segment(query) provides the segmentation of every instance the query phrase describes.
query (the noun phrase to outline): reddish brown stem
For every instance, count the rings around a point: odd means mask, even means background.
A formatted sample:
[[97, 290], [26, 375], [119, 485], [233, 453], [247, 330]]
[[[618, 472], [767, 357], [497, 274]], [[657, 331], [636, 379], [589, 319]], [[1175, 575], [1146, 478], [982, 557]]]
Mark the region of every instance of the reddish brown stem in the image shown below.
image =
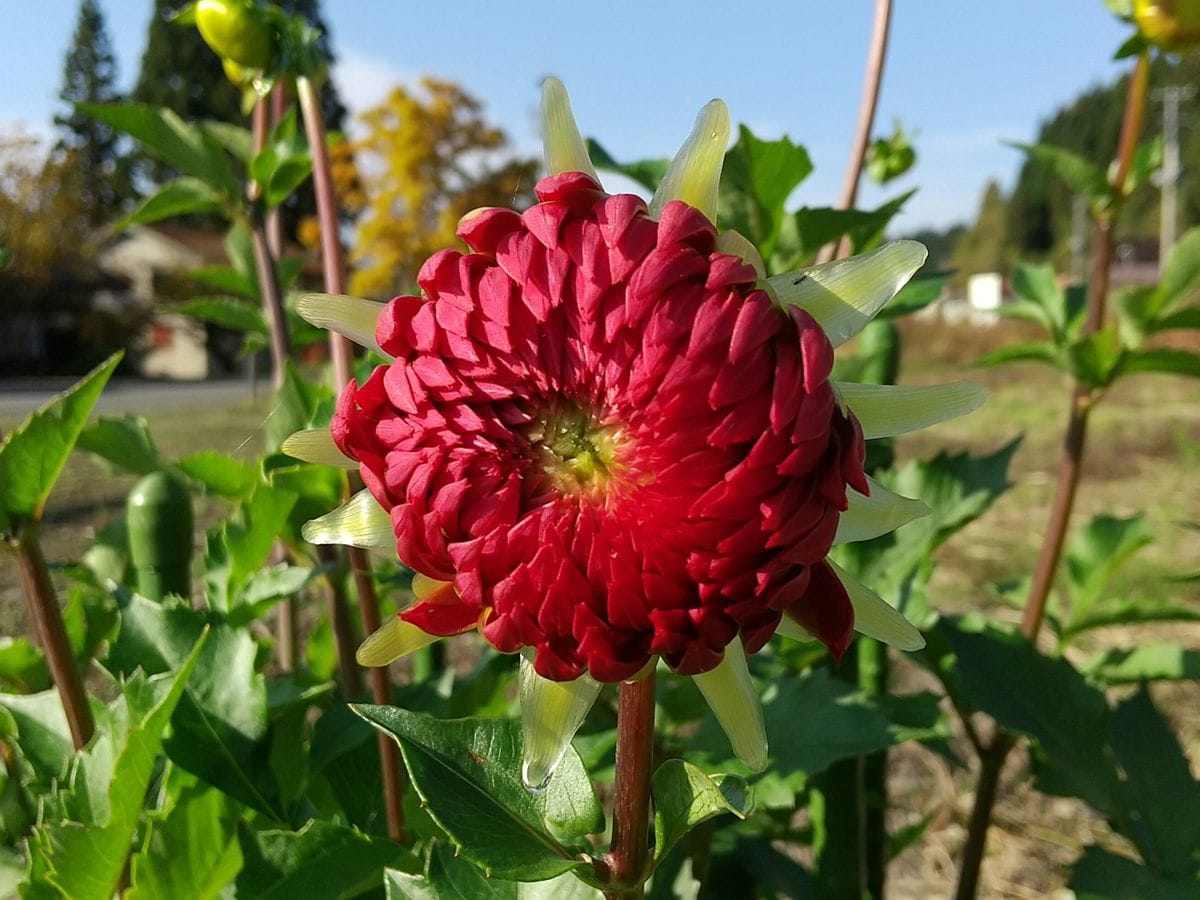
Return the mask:
[[[261, 187], [251, 180], [247, 190], [252, 206], [250, 221], [252, 246], [262, 302], [267, 319], [272, 366], [272, 385], [276, 390], [282, 385], [287, 362], [291, 355], [291, 345], [287, 327], [282, 295], [275, 263], [277, 256], [272, 250], [260, 204]], [[252, 128], [255, 156], [265, 147], [267, 136], [267, 101], [261, 98], [253, 109]]]
[[[343, 255], [338, 228], [339, 220], [324, 121], [315, 87], [306, 77], [297, 78], [297, 95], [313, 162], [313, 183], [320, 226], [324, 285], [327, 293], [341, 294], [345, 291]], [[405, 841], [403, 798], [404, 787], [397, 748], [392, 740], [381, 734], [379, 741], [389, 836], [400, 843]], [[362, 549], [350, 547], [347, 551], [356, 587], [364, 628], [369, 635], [381, 625], [378, 603], [366, 553]], [[330, 347], [335, 379], [340, 387], [351, 380], [353, 356], [349, 341], [339, 334], [330, 332]], [[390, 675], [386, 666], [371, 670], [372, 695], [375, 703], [387, 706], [392, 700]], [[363, 486], [353, 474], [350, 479], [352, 491]]]
[[605, 859], [607, 883], [605, 897], [632, 900], [643, 897], [643, 885], [649, 874], [648, 832], [650, 817], [650, 792], [653, 756], [655, 705], [655, 676], [653, 672], [636, 681], [622, 683], [619, 689], [614, 810], [611, 848]]
[[[1084, 456], [1089, 412], [1094, 399], [1093, 391], [1077, 383], [1073, 390], [1055, 492], [1021, 625], [1023, 635], [1035, 641], [1044, 619], [1047, 602], [1061, 556], [1079, 482]], [[1118, 149], [1117, 165], [1112, 179], [1113, 209], [1098, 215], [1090, 276], [1087, 314], [1082, 332], [1086, 337], [1103, 327], [1114, 247], [1114, 216], [1119, 209], [1143, 122], [1148, 79], [1148, 56], [1144, 51], [1138, 58], [1129, 85]], [[980, 773], [955, 895], [956, 900], [968, 900], [975, 897], [1001, 771], [1014, 742], [1011, 736], [999, 730], [980, 755]]]
[[65, 629], [55, 590], [40, 546], [36, 525], [30, 525], [23, 529], [16, 543], [19, 579], [26, 602], [29, 617], [47, 660], [53, 680], [59, 692], [75, 747], [82, 751], [94, 733], [94, 721], [82, 680]]
[[[844, 177], [842, 189], [838, 203], [838, 209], [852, 209], [856, 203], [863, 168], [872, 132], [880, 92], [890, 30], [892, 0], [877, 0], [876, 5], [858, 120]], [[850, 254], [849, 239], [843, 239], [840, 244], [831, 243], [823, 247], [818, 257], [818, 263], [824, 263]]]

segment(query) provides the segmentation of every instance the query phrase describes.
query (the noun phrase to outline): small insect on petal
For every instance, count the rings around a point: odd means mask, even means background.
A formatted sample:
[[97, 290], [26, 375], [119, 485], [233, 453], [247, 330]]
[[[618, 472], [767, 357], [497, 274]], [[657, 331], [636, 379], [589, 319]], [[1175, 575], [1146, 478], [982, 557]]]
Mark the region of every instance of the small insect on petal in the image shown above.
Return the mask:
[[405, 620], [393, 616], [378, 629], [365, 639], [356, 652], [356, 660], [361, 665], [370, 667], [387, 665], [440, 639], [438, 635], [431, 635]]
[[529, 790], [538, 790], [544, 787], [561, 761], [570, 743], [595, 701], [601, 685], [585, 674], [570, 682], [551, 681], [537, 674], [530, 659], [522, 655], [520, 663], [520, 681], [519, 696], [523, 737], [522, 781]]
[[870, 495], [864, 495], [851, 488], [847, 488], [848, 509], [840, 514], [834, 545], [868, 540], [895, 530], [911, 521], [929, 514], [930, 508], [921, 501], [896, 494], [868, 476]]
[[923, 387], [882, 385], [835, 382], [843, 402], [857, 418], [863, 430], [865, 439], [890, 437], [915, 431], [970, 413], [981, 405], [987, 397], [987, 389], [980, 385], [966, 381]]
[[581, 172], [599, 180], [573, 115], [568, 94], [562, 82], [554, 77], [547, 77], [543, 83], [541, 106], [540, 111], [543, 135], [544, 152], [548, 173], [552, 175], [568, 172]]
[[395, 551], [396, 541], [390, 517], [366, 489], [355, 494], [347, 503], [325, 515], [309, 521], [303, 527], [301, 533], [305, 540], [315, 544], [340, 544], [367, 549]]
[[872, 252], [767, 279], [781, 302], [803, 308], [819, 323], [834, 346], [839, 346], [861, 331], [925, 262], [927, 249], [917, 241], [901, 240], [886, 244]]
[[312, 325], [339, 333], [363, 347], [371, 350], [390, 362], [394, 358], [382, 350], [376, 339], [376, 327], [380, 316], [384, 309], [384, 304], [350, 296], [320, 293], [313, 293], [301, 297], [296, 304], [297, 313]]
[[341, 453], [334, 443], [332, 436], [328, 428], [301, 430], [284, 439], [281, 446], [282, 452], [296, 459], [313, 464], [330, 466], [350, 470], [358, 470], [358, 463]]
[[854, 629], [860, 633], [903, 651], [914, 651], [925, 647], [925, 639], [917, 629], [897, 610], [843, 569], [830, 560], [829, 564], [845, 588], [855, 611]]
[[761, 706], [757, 692], [750, 678], [744, 650], [740, 639], [736, 638], [726, 647], [723, 660], [716, 668], [692, 677], [726, 734], [736, 755], [752, 772], [761, 772], [766, 768], [768, 761], [767, 739]]
[[671, 163], [650, 204], [650, 216], [656, 219], [660, 217], [665, 206], [673, 200], [680, 200], [699, 210], [711, 221], [716, 221], [718, 188], [726, 149], [730, 135], [730, 118], [728, 109], [720, 99], [714, 99], [704, 106], [697, 117], [693, 130]]

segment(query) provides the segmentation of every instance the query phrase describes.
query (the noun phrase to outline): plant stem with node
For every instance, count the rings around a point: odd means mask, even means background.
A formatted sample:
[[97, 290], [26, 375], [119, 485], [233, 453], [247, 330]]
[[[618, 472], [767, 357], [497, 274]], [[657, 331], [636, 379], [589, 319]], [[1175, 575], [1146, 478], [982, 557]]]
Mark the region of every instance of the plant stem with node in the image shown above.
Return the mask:
[[[1040, 631], [1048, 598], [1060, 560], [1082, 468], [1089, 414], [1095, 398], [1091, 390], [1078, 383], [1072, 391], [1069, 416], [1049, 520], [1043, 539], [1021, 625], [1022, 633], [1033, 642]], [[1130, 79], [1119, 143], [1116, 167], [1111, 182], [1114, 210], [1098, 213], [1090, 274], [1087, 315], [1081, 333], [1086, 337], [1103, 327], [1115, 241], [1115, 213], [1120, 204], [1143, 122], [1149, 73], [1148, 56], [1145, 50], [1139, 56]], [[980, 754], [980, 775], [960, 869], [956, 900], [969, 900], [977, 895], [981, 865], [1001, 771], [1015, 740], [999, 729]]]
[[[839, 209], [852, 209], [855, 205], [863, 167], [869, 144], [879, 97], [890, 29], [892, 0], [877, 0], [876, 4], [859, 116], [838, 204]], [[818, 263], [824, 263], [850, 254], [849, 238], [844, 238], [840, 243], [831, 243], [823, 247], [818, 257]]]
[[[317, 92], [313, 83], [304, 76], [297, 78], [297, 94], [313, 161], [313, 182], [320, 228], [325, 291], [334, 294], [344, 294], [344, 262], [339, 232], [339, 218], [327, 145], [325, 126]], [[400, 766], [398, 746], [387, 736], [380, 732], [379, 744], [389, 837], [398, 843], [406, 840], [403, 801], [404, 786]], [[367, 553], [360, 548], [348, 547], [347, 552], [356, 588], [364, 629], [369, 635], [382, 624]], [[352, 376], [352, 349], [346, 337], [330, 332], [330, 347], [335, 379], [339, 387], [347, 384]], [[392, 699], [392, 687], [388, 667], [375, 667], [370, 672], [372, 695], [375, 704], [388, 705]], [[349, 478], [352, 491], [361, 488], [359, 479], [353, 474]]]
[[655, 673], [651, 673], [637, 680], [622, 683], [619, 688], [614, 811], [611, 849], [604, 860], [608, 886], [604, 895], [611, 900], [635, 900], [644, 896], [643, 885], [649, 874], [649, 848], [648, 843], [655, 712]]
[[47, 660], [53, 680], [58, 690], [75, 747], [82, 751], [94, 733], [94, 721], [82, 680], [69, 643], [53, 583], [39, 542], [36, 523], [24, 526], [15, 544], [19, 579], [26, 602], [29, 617]]

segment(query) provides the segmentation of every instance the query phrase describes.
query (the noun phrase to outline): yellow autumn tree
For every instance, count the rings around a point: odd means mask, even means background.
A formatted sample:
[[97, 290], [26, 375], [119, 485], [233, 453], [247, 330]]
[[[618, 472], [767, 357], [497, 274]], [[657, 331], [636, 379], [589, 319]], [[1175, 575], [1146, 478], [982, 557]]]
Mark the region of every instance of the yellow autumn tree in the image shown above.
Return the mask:
[[481, 206], [524, 204], [532, 201], [538, 162], [511, 156], [504, 131], [483, 121], [481, 103], [453, 83], [426, 77], [415, 92], [397, 86], [383, 103], [361, 115], [367, 133], [354, 144], [355, 171], [342, 173], [341, 181], [357, 178], [358, 211], [348, 204], [350, 211], [359, 213], [351, 260], [354, 267], [350, 288], [358, 296], [383, 298], [414, 289], [416, 275], [424, 260], [439, 249], [460, 244], [453, 233], [462, 215]]

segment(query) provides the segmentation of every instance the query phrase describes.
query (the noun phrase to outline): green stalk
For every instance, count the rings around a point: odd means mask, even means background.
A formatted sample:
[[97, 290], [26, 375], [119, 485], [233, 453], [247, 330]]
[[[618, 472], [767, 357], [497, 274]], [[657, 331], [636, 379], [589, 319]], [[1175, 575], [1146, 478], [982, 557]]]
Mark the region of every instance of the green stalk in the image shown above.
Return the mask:
[[[1087, 387], [1077, 384], [1073, 389], [1055, 493], [1021, 626], [1022, 631], [1031, 641], [1036, 640], [1044, 617], [1046, 604], [1059, 564], [1081, 474], [1089, 414], [1095, 398]], [[980, 773], [959, 872], [955, 900], [975, 898], [1000, 774], [1015, 740], [999, 729], [980, 754]], [[1119, 198], [1112, 212], [1097, 216], [1086, 320], [1082, 330], [1084, 337], [1103, 327], [1114, 249], [1115, 218], [1120, 206]], [[1110, 185], [1116, 198], [1122, 195], [1142, 126], [1148, 85], [1149, 59], [1144, 49], [1137, 59], [1127, 94], [1116, 168]]]

